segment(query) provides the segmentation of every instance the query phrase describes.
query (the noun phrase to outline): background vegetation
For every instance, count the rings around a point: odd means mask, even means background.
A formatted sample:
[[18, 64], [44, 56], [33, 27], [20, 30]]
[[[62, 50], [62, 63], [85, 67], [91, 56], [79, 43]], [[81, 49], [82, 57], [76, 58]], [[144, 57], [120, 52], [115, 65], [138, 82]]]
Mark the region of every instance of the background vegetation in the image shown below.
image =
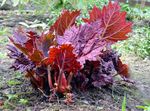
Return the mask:
[[[10, 4], [11, 3], [13, 8], [18, 10], [19, 8], [19, 13], [21, 14], [25, 11], [31, 12], [35, 15], [49, 15], [50, 17], [43, 21], [36, 21], [31, 25], [26, 24], [28, 23], [21, 23], [19, 24], [23, 25], [28, 28], [41, 27], [44, 29], [49, 27], [49, 25], [53, 24], [53, 23], [60, 14], [62, 9], [68, 9], [70, 10], [79, 9], [81, 10], [83, 14], [81, 15], [86, 17], [88, 16], [86, 12], [90, 9], [95, 5], [101, 8], [104, 5], [108, 3], [108, 0], [62, 0], [3, 0], [2, 4], [1, 2], [1, 6], [2, 6], [8, 3]], [[150, 45], [149, 47], [150, 41], [150, 7], [146, 7], [142, 8], [139, 6], [141, 5], [129, 6], [129, 4], [122, 3], [121, 6], [123, 11], [127, 11], [127, 19], [134, 22], [133, 27], [133, 32], [130, 36], [130, 38], [126, 41], [124, 41], [115, 45], [114, 48], [116, 48], [119, 52], [124, 53], [132, 53], [137, 55], [143, 58], [150, 57]], [[1, 28], [0, 35], [5, 35], [3, 34], [7, 32], [7, 29], [4, 28], [4, 29]], [[82, 20], [79, 18], [78, 22], [82, 24]]]

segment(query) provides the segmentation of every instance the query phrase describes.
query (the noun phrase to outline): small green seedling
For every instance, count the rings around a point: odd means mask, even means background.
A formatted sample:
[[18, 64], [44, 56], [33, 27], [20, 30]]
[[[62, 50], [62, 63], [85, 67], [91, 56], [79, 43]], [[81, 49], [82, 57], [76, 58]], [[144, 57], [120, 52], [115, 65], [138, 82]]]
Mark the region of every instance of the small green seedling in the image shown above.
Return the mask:
[[30, 102], [26, 99], [21, 99], [20, 98], [19, 103], [23, 105], [26, 105]]

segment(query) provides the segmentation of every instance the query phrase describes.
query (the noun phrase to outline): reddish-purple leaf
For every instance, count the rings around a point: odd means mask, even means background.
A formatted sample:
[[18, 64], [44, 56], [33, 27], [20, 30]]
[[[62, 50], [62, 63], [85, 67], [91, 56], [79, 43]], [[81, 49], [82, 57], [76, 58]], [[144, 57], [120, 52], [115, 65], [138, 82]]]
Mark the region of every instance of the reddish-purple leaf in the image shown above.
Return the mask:
[[[127, 22], [126, 19], [126, 12], [120, 12], [120, 7], [118, 3], [117, 2], [113, 3], [110, 1], [108, 5], [109, 6], [104, 6], [101, 12], [100, 10], [99, 12], [94, 9], [92, 10], [93, 11], [89, 14], [92, 15], [92, 16], [90, 16], [90, 19], [86, 19], [86, 21], [84, 21], [89, 23], [100, 19], [101, 21], [101, 25], [100, 27], [104, 29], [100, 37], [101, 39], [105, 39], [112, 42], [117, 42], [119, 40], [124, 40], [128, 38], [127, 35], [130, 31], [131, 33], [131, 28], [132, 24], [131, 22]], [[99, 15], [97, 18], [97, 19], [93, 17], [94, 15], [96, 15], [94, 16]]]
[[113, 77], [110, 75], [103, 74], [99, 74], [98, 77], [94, 80], [95, 81], [91, 83], [95, 86], [93, 87], [99, 87], [97, 88], [108, 85], [113, 84]]
[[[78, 63], [76, 55], [73, 53], [73, 49], [74, 49], [72, 45], [70, 44], [63, 44], [59, 47], [54, 47], [50, 48], [49, 53], [49, 57], [46, 62], [46, 64], [51, 65], [51, 67], [57, 67], [59, 71], [57, 72], [59, 72], [58, 77], [54, 77], [58, 79], [56, 80], [55, 81], [56, 85], [57, 83], [58, 89], [56, 89], [60, 92], [64, 93], [66, 91], [69, 84], [69, 80], [68, 82], [64, 73], [66, 73], [66, 72], [70, 74], [71, 73], [75, 74], [76, 72], [80, 70], [81, 67], [79, 61]], [[51, 80], [49, 80], [50, 82], [51, 84]]]
[[127, 64], [123, 64], [121, 60], [119, 58], [118, 63], [118, 72], [122, 77], [129, 78], [130, 77], [129, 72], [129, 68]]
[[65, 30], [69, 28], [75, 24], [76, 17], [79, 16], [80, 13], [81, 12], [76, 10], [76, 11], [69, 12], [71, 11], [65, 10], [56, 21], [54, 24], [54, 25], [51, 26], [50, 31], [54, 32], [54, 30], [57, 35], [61, 35], [62, 36], [64, 34]]
[[40, 63], [43, 59], [44, 57], [41, 51], [37, 50], [34, 50], [32, 54], [30, 55], [29, 56], [30, 60], [36, 63]]
[[17, 48], [11, 45], [8, 45], [7, 47], [10, 52], [8, 55], [10, 58], [15, 59], [15, 60], [11, 67], [12, 68], [15, 70], [20, 70], [21, 72], [25, 72], [33, 69], [34, 67], [35, 69], [35, 64], [31, 61], [22, 53], [16, 49]]
[[13, 42], [17, 44], [24, 45], [24, 43], [25, 43], [29, 40], [27, 36], [25, 31], [21, 28], [18, 28], [18, 29], [14, 31], [13, 36], [12, 38], [11, 36], [11, 41], [13, 38]]
[[48, 64], [55, 65], [56, 65], [60, 68], [64, 68], [62, 70], [65, 72], [66, 71], [70, 73], [71, 72], [76, 73], [80, 68], [80, 64], [81, 63], [77, 62], [77, 58], [75, 54], [73, 53], [73, 49], [74, 49], [72, 45], [70, 44], [63, 44], [59, 47], [54, 47], [50, 48], [49, 53], [49, 55]]
[[90, 18], [88, 19], [83, 18], [83, 21], [86, 22], [90, 23], [91, 22], [97, 21], [101, 16], [101, 10], [97, 7], [95, 5], [91, 11], [89, 11]]
[[41, 50], [44, 56], [47, 57], [48, 57], [48, 53], [50, 46], [55, 45], [56, 45], [55, 36], [51, 33], [49, 31], [42, 33], [42, 34], [38, 40], [36, 40], [36, 45], [38, 50]]
[[84, 61], [89, 60], [94, 61], [98, 60], [99, 56], [101, 53], [101, 52], [105, 46], [105, 41], [100, 40], [99, 37], [103, 30], [104, 29], [100, 28], [100, 23], [102, 22], [97, 21], [89, 24], [85, 24], [82, 26], [78, 27], [74, 26], [67, 30], [66, 31], [64, 34], [64, 36], [58, 36], [57, 39], [58, 44], [61, 44], [69, 42], [70, 43], [75, 47], [75, 51], [78, 56], [78, 62], [79, 60], [82, 65], [86, 62]]

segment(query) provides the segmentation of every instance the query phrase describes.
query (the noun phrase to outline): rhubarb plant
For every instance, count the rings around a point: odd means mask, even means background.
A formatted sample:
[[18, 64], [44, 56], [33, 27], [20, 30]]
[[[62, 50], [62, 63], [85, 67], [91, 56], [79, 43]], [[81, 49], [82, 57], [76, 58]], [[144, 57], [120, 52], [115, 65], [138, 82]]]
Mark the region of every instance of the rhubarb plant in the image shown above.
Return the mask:
[[51, 26], [49, 30], [39, 35], [35, 32], [31, 31], [25, 31], [24, 29], [18, 28], [10, 38], [9, 38], [12, 44], [8, 46], [9, 53], [9, 57], [15, 60], [11, 67], [15, 70], [19, 70], [24, 73], [27, 78], [29, 78], [34, 88], [38, 89], [50, 97], [50, 95], [59, 93], [63, 95], [67, 96], [69, 102], [71, 102], [71, 97], [67, 95], [72, 95], [73, 90], [84, 90], [93, 87], [101, 87], [111, 85], [115, 82], [114, 77], [120, 75], [123, 80], [128, 80], [129, 76], [128, 66], [121, 61], [120, 56], [117, 52], [111, 49], [111, 45], [119, 41], [128, 39], [127, 33], [131, 32], [132, 23], [127, 21], [126, 20], [126, 12], [121, 12], [119, 4], [116, 2], [109, 2], [109, 4], [101, 9], [95, 6], [93, 8], [89, 13], [89, 18], [83, 18], [84, 24], [77, 25], [76, 22], [77, 18], [80, 14], [80, 11], [77, 10], [73, 11], [64, 10], [55, 23]]

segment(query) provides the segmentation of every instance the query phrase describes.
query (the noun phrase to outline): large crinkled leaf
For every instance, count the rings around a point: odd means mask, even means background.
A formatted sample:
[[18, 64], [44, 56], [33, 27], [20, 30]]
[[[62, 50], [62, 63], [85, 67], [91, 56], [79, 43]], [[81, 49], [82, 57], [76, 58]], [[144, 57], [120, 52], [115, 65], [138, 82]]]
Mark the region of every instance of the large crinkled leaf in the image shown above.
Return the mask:
[[[86, 85], [86, 87], [90, 87], [90, 85], [93, 85], [95, 87], [100, 87], [108, 85], [113, 84], [113, 78], [114, 76], [119, 74], [126, 81], [128, 76], [129, 78], [128, 69], [127, 65], [123, 64], [119, 58], [119, 56], [116, 51], [111, 50], [113, 49], [108, 49], [104, 51], [103, 50], [101, 55], [100, 53], [100, 60], [98, 61], [86, 61], [83, 68], [75, 77], [75, 79], [73, 79], [73, 83], [74, 81], [77, 85], [79, 87], [84, 88]], [[76, 83], [77, 81], [79, 83]]]
[[17, 44], [24, 45], [24, 43], [25, 43], [29, 40], [26, 33], [22, 28], [18, 28], [18, 29], [14, 31], [13, 35], [14, 36], [10, 38], [13, 38], [13, 42], [15, 42]]
[[69, 42], [70, 43], [75, 47], [75, 51], [78, 56], [78, 61], [83, 65], [87, 59], [88, 60], [94, 61], [98, 60], [98, 58], [101, 52], [105, 46], [105, 41], [100, 40], [99, 37], [103, 30], [104, 29], [100, 28], [100, 23], [102, 22], [97, 21], [89, 24], [85, 24], [79, 27], [74, 26], [69, 29], [65, 31], [64, 36], [58, 36], [57, 39], [58, 44], [61, 44]]
[[[121, 75], [123, 77], [127, 78], [131, 75], [129, 75], [129, 70], [128, 65], [122, 63], [121, 59], [119, 58], [119, 54], [117, 52], [110, 49], [111, 50], [107, 50], [104, 52], [103, 53], [101, 56], [101, 57], [103, 61], [103, 63], [102, 64], [106, 67], [108, 63], [111, 63], [112, 61], [113, 65], [114, 66], [111, 65], [109, 65], [113, 67], [112, 68], [109, 68], [102, 72], [105, 73], [107, 72], [107, 74], [111, 74], [109, 69], [113, 69], [112, 72], [113, 72], [114, 68], [115, 69], [117, 73]], [[111, 73], [113, 74], [115, 73]]]
[[31, 31], [27, 32], [23, 31], [25, 30], [19, 29], [16, 31], [15, 30], [13, 37], [10, 38], [11, 42], [26, 55], [27, 55], [28, 58], [33, 62], [37, 62], [37, 63], [41, 62], [41, 61], [43, 58], [42, 50], [39, 50], [37, 46], [37, 41], [39, 40], [39, 36], [34, 32]]
[[[24, 53], [27, 55], [29, 55], [29, 53], [32, 53], [34, 49], [35, 47], [36, 49], [35, 40], [35, 34], [32, 34], [35, 32], [30, 33], [32, 32], [27, 33], [29, 32], [26, 32], [20, 28], [14, 32], [13, 36], [9, 38], [12, 43], [19, 49]], [[36, 37], [38, 37], [37, 35]]]
[[83, 18], [83, 21], [86, 22], [90, 23], [91, 22], [97, 21], [101, 16], [101, 10], [97, 7], [95, 5], [91, 11], [89, 11], [90, 18], [88, 19]]
[[[102, 10], [103, 11], [96, 11], [94, 8], [90, 14], [91, 15], [93, 15], [89, 17], [91, 18], [89, 19], [84, 20], [84, 21], [89, 23], [100, 19], [101, 21], [101, 25], [100, 27], [104, 29], [101, 35], [100, 36], [101, 39], [105, 39], [112, 42], [117, 42], [119, 40], [124, 40], [128, 38], [127, 35], [130, 31], [131, 33], [131, 28], [132, 24], [131, 22], [127, 22], [126, 19], [126, 12], [120, 12], [120, 7], [118, 3], [117, 2], [113, 3], [110, 1], [108, 5], [109, 6], [104, 6]], [[92, 16], [100, 15], [97, 18], [97, 19]]]
[[65, 10], [56, 21], [57, 22], [53, 23], [55, 24], [50, 27], [50, 31], [52, 31], [53, 32], [54, 30], [57, 35], [61, 35], [62, 36], [64, 34], [65, 30], [74, 25], [75, 23], [76, 17], [79, 16], [80, 13], [81, 12], [76, 10], [76, 11], [69, 12], [71, 11]]
[[93, 80], [92, 85], [93, 83], [94, 87], [99, 87], [97, 88], [108, 85], [113, 84], [113, 77], [110, 75], [103, 74], [100, 74]]
[[[56, 74], [58, 75], [57, 78], [55, 74], [55, 77], [53, 77], [58, 79], [54, 79], [56, 84], [57, 84], [58, 88], [57, 89], [58, 91], [64, 93], [66, 91], [69, 84], [69, 81], [67, 81], [68, 79], [66, 79], [65, 73], [71, 74], [69, 73], [71, 73], [75, 74], [81, 67], [79, 61], [78, 63], [76, 55], [73, 53], [73, 49], [74, 49], [72, 45], [70, 44], [62, 44], [61, 46], [55, 47], [51, 47], [49, 51], [49, 57], [46, 62], [47, 65], [51, 65], [51, 67], [58, 67], [58, 73], [60, 74]], [[52, 82], [51, 77], [52, 79], [51, 75], [49, 75], [49, 79], [50, 87], [52, 87]], [[67, 77], [69, 78], [69, 76]]]
[[80, 68], [80, 64], [81, 63], [77, 62], [77, 58], [75, 54], [73, 53], [73, 49], [74, 49], [72, 45], [70, 44], [63, 44], [59, 47], [53, 47], [49, 49], [49, 56], [48, 61], [47, 63], [52, 65], [56, 65], [60, 68], [64, 68], [62, 69], [65, 73], [65, 71], [70, 73], [71, 72], [76, 73]]

